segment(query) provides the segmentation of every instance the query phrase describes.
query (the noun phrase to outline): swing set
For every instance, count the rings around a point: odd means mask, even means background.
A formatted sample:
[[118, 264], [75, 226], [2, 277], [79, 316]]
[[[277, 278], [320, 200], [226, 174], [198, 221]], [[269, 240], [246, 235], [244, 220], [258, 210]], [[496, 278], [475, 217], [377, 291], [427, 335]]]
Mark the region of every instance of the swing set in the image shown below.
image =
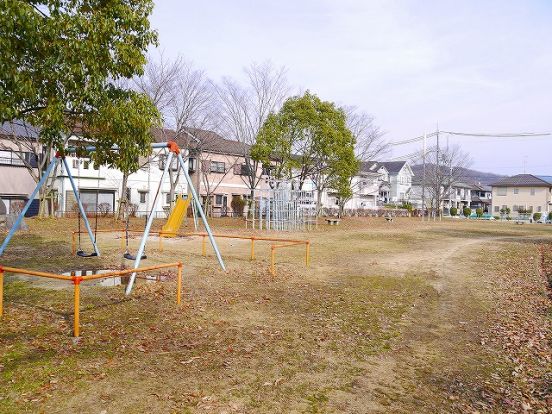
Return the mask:
[[[98, 223], [98, 209], [99, 187], [96, 191], [95, 227], [93, 232], [80, 196], [80, 190], [76, 185], [67, 161], [64, 154], [73, 154], [77, 152], [77, 148], [69, 148], [64, 151], [57, 152], [41, 178], [5, 239], [0, 247], [0, 257], [4, 252], [19, 226], [34, 199], [58, 163], [62, 163], [65, 168], [72, 190], [77, 202], [79, 218], [78, 223], [79, 228], [78, 235], [78, 248], [75, 255], [84, 258], [101, 256], [97, 243]], [[134, 261], [134, 270], [139, 268], [141, 260], [146, 259], [145, 248], [154, 218], [153, 209], [157, 201], [164, 180], [175, 157], [177, 161], [177, 169], [181, 170], [186, 180], [196, 210], [199, 214], [219, 263], [220, 267], [225, 271], [225, 265], [212, 232], [206, 218], [199, 198], [191, 180], [179, 147], [173, 140], [166, 143], [157, 143], [151, 144], [151, 149], [165, 149], [168, 153], [164, 167], [150, 212], [146, 216], [146, 222], [138, 250], [134, 256], [129, 250], [129, 215], [127, 209], [125, 229], [126, 249], [123, 258]], [[93, 252], [86, 253], [81, 246], [81, 221], [82, 221], [92, 245]], [[136, 272], [132, 272], [124, 294], [128, 295], [131, 293], [136, 277]], [[88, 146], [84, 148], [88, 152], [93, 152], [97, 149], [92, 146]], [[114, 151], [119, 150], [115, 146]]]

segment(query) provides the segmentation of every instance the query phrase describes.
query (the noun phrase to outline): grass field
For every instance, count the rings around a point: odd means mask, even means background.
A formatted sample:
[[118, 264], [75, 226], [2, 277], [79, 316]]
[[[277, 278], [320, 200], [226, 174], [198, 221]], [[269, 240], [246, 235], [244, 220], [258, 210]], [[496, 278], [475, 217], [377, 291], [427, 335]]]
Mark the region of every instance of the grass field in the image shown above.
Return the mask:
[[[270, 243], [256, 242], [256, 261], [249, 261], [250, 242], [230, 239], [218, 240], [228, 271], [221, 271], [210, 247], [206, 258], [201, 256], [201, 238], [167, 239], [161, 252], [154, 237], [147, 247], [147, 265], [181, 260], [184, 264], [183, 305], [176, 307], [174, 273], [165, 272], [168, 282], [139, 283], [130, 297], [124, 297], [124, 288], [83, 284], [81, 296], [81, 339], [72, 339], [72, 284], [6, 275], [3, 317], [0, 321], [0, 412], [91, 413], [239, 413], [262, 412], [323, 413], [552, 412], [551, 304], [545, 276], [541, 270], [542, 254], [552, 242], [552, 226], [468, 221], [425, 222], [404, 218], [388, 224], [384, 219], [350, 218], [338, 226], [322, 226], [310, 233], [269, 233], [279, 237], [311, 239], [311, 268], [304, 267], [304, 246], [277, 250], [275, 278], [269, 272]], [[30, 231], [17, 235], [1, 259], [0, 265], [56, 272], [86, 269], [115, 269], [125, 265], [117, 234], [106, 233], [98, 235], [102, 257], [82, 259], [71, 255], [70, 232], [78, 227], [72, 219], [28, 220]], [[211, 223], [217, 232], [233, 234], [259, 234], [242, 228], [242, 222], [219, 219]], [[99, 224], [104, 229], [120, 227], [107, 219]], [[131, 240], [132, 250], [138, 246], [137, 238]], [[138, 230], [142, 220], [132, 224]]]

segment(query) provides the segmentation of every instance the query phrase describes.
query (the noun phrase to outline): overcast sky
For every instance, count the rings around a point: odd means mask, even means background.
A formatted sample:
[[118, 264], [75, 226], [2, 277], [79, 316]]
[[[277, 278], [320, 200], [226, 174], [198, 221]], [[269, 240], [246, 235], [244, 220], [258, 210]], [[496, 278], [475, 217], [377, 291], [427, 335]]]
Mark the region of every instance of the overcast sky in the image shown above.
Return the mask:
[[[161, 49], [170, 57], [181, 55], [205, 70], [215, 81], [224, 76], [239, 78], [249, 63], [269, 60], [288, 69], [288, 78], [291, 84], [318, 94], [322, 99], [358, 106], [374, 116], [390, 141], [398, 141], [434, 131], [438, 122], [440, 130], [471, 132], [552, 132], [552, 1], [431, 1], [305, 0], [245, 0], [196, 2], [175, 0], [156, 0], [152, 24], [159, 32]], [[450, 138], [450, 142], [459, 143], [472, 157], [474, 168], [504, 174], [522, 173], [525, 165], [528, 173], [552, 175], [552, 136], [526, 139]], [[418, 148], [396, 146], [388, 158], [410, 153]]]

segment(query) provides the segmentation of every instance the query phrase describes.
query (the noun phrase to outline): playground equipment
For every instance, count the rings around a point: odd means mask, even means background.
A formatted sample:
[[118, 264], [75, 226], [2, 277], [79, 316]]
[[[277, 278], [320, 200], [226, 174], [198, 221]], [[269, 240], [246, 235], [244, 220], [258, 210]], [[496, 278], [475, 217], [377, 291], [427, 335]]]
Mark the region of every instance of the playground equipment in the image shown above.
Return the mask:
[[246, 228], [249, 222], [253, 228], [283, 231], [299, 231], [310, 230], [316, 226], [316, 209], [314, 199], [314, 191], [298, 190], [293, 189], [292, 183], [284, 180], [271, 180], [269, 183], [269, 188], [256, 190], [256, 196], [252, 201], [250, 218], [246, 222]]
[[184, 199], [183, 197], [179, 196], [176, 201], [176, 203], [165, 225], [163, 225], [162, 230], [159, 234], [162, 237], [175, 237], [181, 226], [183, 221], [186, 216], [187, 210], [190, 203], [190, 197]]
[[81, 276], [71, 276], [25, 269], [9, 267], [4, 267], [0, 266], [0, 318], [3, 314], [3, 279], [6, 272], [60, 280], [71, 281], [74, 286], [74, 308], [73, 337], [80, 337], [80, 282], [97, 279], [110, 278], [126, 275], [133, 273], [146, 272], [154, 270], [177, 267], [177, 283], [176, 302], [179, 306], [181, 302], [182, 278], [182, 270], [183, 266], [181, 262], [175, 262], [173, 263], [163, 264], [145, 267], [121, 270], [106, 273]]
[[[100, 252], [85, 212], [69, 166], [65, 157], [65, 153], [76, 153], [76, 148], [70, 148], [62, 152], [58, 151], [48, 166], [33, 192], [30, 196], [28, 201], [0, 247], [0, 256], [2, 255], [20, 224], [24, 216], [38, 192], [52, 172], [55, 166], [61, 161], [64, 165], [74, 194], [77, 201], [80, 214], [84, 222], [87, 233], [92, 243], [94, 252], [96, 256], [100, 256]], [[223, 260], [202, 208], [200, 200], [196, 192], [188, 172], [188, 170], [178, 146], [175, 142], [171, 141], [167, 143], [153, 143], [150, 148], [166, 149], [168, 153], [164, 168], [160, 179], [160, 183], [156, 197], [159, 193], [161, 184], [168, 173], [168, 169], [172, 164], [174, 157], [176, 157], [178, 163], [177, 170], [181, 170], [187, 182], [193, 201], [200, 216], [218, 260], [219, 264], [223, 270], [226, 270]], [[134, 269], [139, 268], [153, 221], [154, 215], [150, 213], [148, 217], [142, 236], [139, 248], [136, 255], [130, 255], [134, 260]], [[128, 296], [131, 293], [136, 276], [135, 271], [131, 276], [125, 292]], [[89, 152], [95, 151], [95, 147], [89, 146], [84, 149]], [[113, 147], [114, 152], [118, 150], [118, 147]]]

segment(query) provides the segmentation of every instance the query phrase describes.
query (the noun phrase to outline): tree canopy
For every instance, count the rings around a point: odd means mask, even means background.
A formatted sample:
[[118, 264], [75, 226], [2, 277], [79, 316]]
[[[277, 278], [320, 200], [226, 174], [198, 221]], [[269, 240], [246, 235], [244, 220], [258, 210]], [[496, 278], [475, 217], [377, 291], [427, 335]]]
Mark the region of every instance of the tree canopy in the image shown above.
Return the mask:
[[[159, 122], [159, 113], [147, 96], [118, 86], [118, 80], [141, 74], [148, 46], [157, 42], [157, 33], [150, 28], [148, 19], [153, 7], [152, 0], [32, 0], [28, 1], [0, 0], [0, 113], [0, 123], [17, 120], [27, 122], [38, 128], [41, 143], [61, 150], [68, 135], [76, 132], [89, 144], [97, 146], [98, 150], [93, 156], [95, 161], [108, 164], [124, 171], [137, 169], [137, 157], [148, 153], [151, 140], [150, 127]], [[113, 145], [119, 146], [120, 150], [116, 155], [110, 150]]]
[[347, 193], [348, 178], [357, 172], [358, 164], [354, 152], [355, 138], [346, 125], [346, 116], [343, 110], [307, 91], [304, 95], [288, 98], [280, 111], [269, 115], [261, 130], [251, 152], [253, 157], [262, 160], [264, 164], [276, 163], [274, 176], [278, 178], [294, 177], [299, 179], [300, 189], [307, 178], [311, 178], [319, 190], [330, 187]]

